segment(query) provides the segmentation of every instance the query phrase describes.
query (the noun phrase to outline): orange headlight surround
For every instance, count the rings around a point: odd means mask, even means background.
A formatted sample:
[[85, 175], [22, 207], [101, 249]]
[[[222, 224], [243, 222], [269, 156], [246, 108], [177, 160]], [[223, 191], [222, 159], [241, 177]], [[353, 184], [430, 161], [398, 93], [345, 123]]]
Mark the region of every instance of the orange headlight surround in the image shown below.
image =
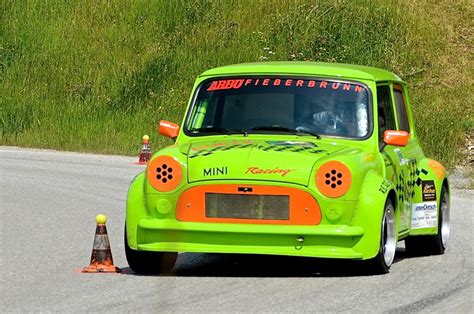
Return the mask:
[[342, 196], [347, 193], [350, 188], [352, 181], [352, 177], [351, 173], [349, 169], [346, 165], [341, 162], [337, 161], [329, 161], [321, 166], [318, 170], [316, 174], [316, 183], [317, 187], [322, 194], [328, 197], [335, 198]]
[[180, 184], [182, 177], [182, 168], [179, 162], [175, 159], [169, 156], [159, 156], [149, 162], [147, 173], [147, 178], [152, 187], [157, 190], [161, 192], [168, 192], [173, 190]]

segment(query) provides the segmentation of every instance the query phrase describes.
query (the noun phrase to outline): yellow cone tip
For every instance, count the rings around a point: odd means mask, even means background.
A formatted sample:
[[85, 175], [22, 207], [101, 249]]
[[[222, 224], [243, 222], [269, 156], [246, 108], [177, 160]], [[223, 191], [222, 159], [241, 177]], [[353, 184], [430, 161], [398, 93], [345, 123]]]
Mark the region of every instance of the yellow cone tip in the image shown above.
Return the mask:
[[145, 140], [148, 141], [149, 140], [149, 136], [147, 135], [145, 135], [141, 138], [145, 141]]
[[105, 224], [107, 220], [107, 218], [104, 214], [100, 214], [96, 216], [96, 220], [97, 224]]

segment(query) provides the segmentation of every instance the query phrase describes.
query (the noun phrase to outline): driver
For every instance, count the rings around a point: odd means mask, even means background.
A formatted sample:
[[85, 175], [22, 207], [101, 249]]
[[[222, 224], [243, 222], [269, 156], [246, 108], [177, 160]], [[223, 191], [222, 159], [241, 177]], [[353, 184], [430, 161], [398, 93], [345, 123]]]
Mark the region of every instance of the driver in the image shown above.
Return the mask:
[[309, 118], [306, 122], [296, 128], [296, 130], [305, 131], [314, 131], [325, 134], [335, 134], [339, 135], [343, 134], [347, 131], [344, 126], [342, 119], [343, 113], [339, 111], [333, 95], [325, 95], [317, 98], [313, 98], [311, 105], [312, 112]]

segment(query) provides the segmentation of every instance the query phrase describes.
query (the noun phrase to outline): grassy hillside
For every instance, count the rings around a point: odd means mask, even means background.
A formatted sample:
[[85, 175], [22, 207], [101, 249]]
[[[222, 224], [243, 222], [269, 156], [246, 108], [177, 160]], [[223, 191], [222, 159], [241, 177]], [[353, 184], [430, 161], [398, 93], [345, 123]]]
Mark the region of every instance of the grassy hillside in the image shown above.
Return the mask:
[[0, 6], [0, 76], [1, 144], [136, 155], [142, 134], [149, 133], [155, 147], [167, 144], [167, 140], [156, 134], [156, 125], [160, 118], [180, 122], [195, 76], [206, 69], [227, 64], [264, 60], [308, 60], [352, 63], [375, 66], [394, 71], [410, 84], [416, 122], [426, 153], [452, 166], [459, 159], [458, 147], [464, 138], [464, 134], [473, 127], [473, 77], [472, 48], [474, 9], [470, 1], [397, 1], [383, 0], [293, 1], [253, 0], [231, 1], [163, 0], [159, 1], [1, 1]]

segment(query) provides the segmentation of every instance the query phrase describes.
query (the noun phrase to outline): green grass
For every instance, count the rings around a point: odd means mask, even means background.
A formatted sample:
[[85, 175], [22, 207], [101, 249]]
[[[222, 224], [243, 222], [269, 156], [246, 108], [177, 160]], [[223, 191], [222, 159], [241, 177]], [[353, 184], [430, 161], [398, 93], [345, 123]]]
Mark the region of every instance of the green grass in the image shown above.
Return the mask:
[[418, 131], [426, 153], [451, 167], [462, 157], [458, 152], [466, 131], [473, 128], [472, 29], [473, 7], [470, 1], [343, 1], [257, 1], [253, 0], [233, 1], [154, 1], [12, 1], [0, 3], [0, 72], [1, 144], [83, 151], [137, 155], [142, 134], [149, 133], [155, 148], [170, 143], [156, 133], [157, 122], [162, 118], [180, 123], [195, 77], [201, 72], [212, 67], [235, 63], [265, 60], [308, 60], [353, 63], [379, 67], [394, 71], [409, 83]]

